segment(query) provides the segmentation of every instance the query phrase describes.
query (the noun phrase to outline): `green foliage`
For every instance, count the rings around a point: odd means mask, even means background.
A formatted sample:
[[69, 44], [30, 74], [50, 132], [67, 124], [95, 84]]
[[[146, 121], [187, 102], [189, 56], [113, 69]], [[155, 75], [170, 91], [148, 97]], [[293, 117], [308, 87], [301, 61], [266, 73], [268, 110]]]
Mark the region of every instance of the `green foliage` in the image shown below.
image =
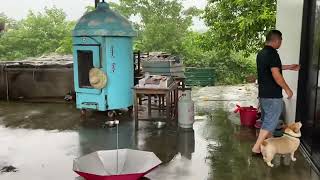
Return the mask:
[[215, 71], [215, 81], [219, 84], [232, 84], [245, 83], [247, 77], [254, 76], [256, 75], [256, 70], [255, 57], [253, 56], [246, 57], [243, 52], [236, 52], [232, 51], [231, 53], [227, 54], [223, 51], [219, 51], [215, 50], [207, 51], [204, 47], [206, 40], [206, 35], [194, 32], [190, 32], [185, 38], [183, 42], [183, 50], [181, 53], [183, 56], [185, 65], [195, 67], [212, 67]]
[[4, 33], [0, 39], [0, 59], [7, 60], [18, 59], [37, 56], [47, 53], [55, 52], [66, 53], [71, 53], [71, 31], [75, 23], [67, 22], [65, 13], [61, 9], [53, 8], [51, 9], [45, 9], [45, 12], [36, 14], [30, 11], [26, 19], [19, 22], [16, 28], [11, 29]]
[[254, 57], [251, 56], [247, 58], [241, 53], [236, 53], [232, 52], [230, 56], [223, 56], [218, 53], [214, 56], [209, 57], [212, 64], [211, 65], [215, 70], [217, 80], [218, 84], [234, 84], [245, 83], [247, 77], [256, 75], [256, 66]]
[[206, 33], [202, 34], [192, 32], [188, 33], [183, 40], [181, 53], [184, 58], [186, 66], [205, 67], [211, 67], [215, 68], [216, 80], [219, 84], [232, 84], [245, 82], [247, 77], [255, 77], [256, 73], [255, 57], [251, 54], [255, 54], [259, 48], [263, 45], [265, 32], [275, 27], [276, 13], [276, 0], [209, 0], [203, 17], [207, 25], [210, 29]]
[[93, 6], [86, 6], [85, 10], [86, 8], [86, 12], [84, 13], [87, 13], [95, 10], [95, 7]]
[[17, 28], [17, 22], [14, 20], [7, 17], [4, 13], [0, 13], [0, 24], [5, 24], [5, 28], [8, 30]]
[[0, 25], [4, 25], [7, 21], [7, 17], [4, 15], [6, 14], [0, 13]]
[[192, 16], [199, 14], [199, 11], [195, 8], [188, 9], [187, 11], [183, 11], [183, 7], [180, 1], [176, 0], [120, 0], [120, 4], [111, 4], [112, 7], [127, 17], [136, 16], [141, 17], [141, 21], [136, 25], [140, 33], [136, 41], [136, 50], [147, 51], [164, 51], [176, 54], [180, 52], [182, 44], [183, 39], [192, 23]]
[[59, 46], [55, 51], [56, 53], [63, 54], [71, 54], [72, 52], [72, 48], [73, 48], [71, 32], [74, 28], [76, 23], [74, 22], [71, 22], [67, 23], [66, 31], [67, 29], [68, 33], [62, 40], [60, 40]]
[[213, 48], [220, 51], [243, 51], [247, 54], [255, 52], [260, 48], [263, 43], [265, 32], [275, 27], [276, 13], [276, 0], [209, 0], [205, 12], [204, 18], [207, 25], [211, 28], [207, 34], [207, 49], [211, 49]]
[[[253, 54], [263, 43], [263, 35], [265, 31], [275, 27], [275, 0], [209, 0], [203, 17], [210, 29], [205, 33], [192, 32], [190, 29], [192, 22], [192, 17], [198, 16], [202, 16], [203, 11], [193, 7], [183, 11], [182, 0], [119, 0], [119, 3], [110, 3], [111, 8], [117, 11], [128, 18], [133, 17], [137, 17], [141, 20], [133, 24], [135, 28], [138, 32], [138, 36], [135, 40], [134, 49], [144, 52], [157, 51], [165, 51], [171, 53], [180, 55], [184, 60], [185, 65], [191, 67], [211, 67], [215, 69], [215, 76], [217, 84], [228, 84], [243, 83], [248, 76], [255, 76], [256, 67]], [[32, 56], [38, 56], [43, 54], [55, 52], [69, 55], [72, 51], [72, 41], [71, 32], [75, 25], [75, 22], [67, 21], [65, 13], [61, 9], [53, 8], [51, 9], [45, 9], [45, 12], [36, 14], [30, 11], [26, 19], [19, 21], [15, 21], [6, 17], [4, 14], [0, 14], [0, 23], [5, 21], [6, 27], [6, 31], [0, 35], [0, 60], [20, 59]], [[86, 12], [94, 10], [94, 7], [88, 6]]]
[[184, 64], [187, 66], [199, 67], [203, 67], [207, 66], [208, 67], [210, 63], [207, 58], [205, 58], [209, 53], [202, 48], [202, 45], [204, 41], [203, 36], [202, 34], [195, 32], [188, 32], [184, 38], [182, 44], [181, 52], [180, 52], [183, 57], [184, 61]]

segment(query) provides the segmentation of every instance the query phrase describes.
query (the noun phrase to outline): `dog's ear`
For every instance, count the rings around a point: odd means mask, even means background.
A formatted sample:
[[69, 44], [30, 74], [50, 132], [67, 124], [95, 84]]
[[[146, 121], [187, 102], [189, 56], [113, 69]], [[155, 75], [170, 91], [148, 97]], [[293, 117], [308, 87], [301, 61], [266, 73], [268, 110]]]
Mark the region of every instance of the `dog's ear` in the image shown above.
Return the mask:
[[293, 132], [298, 133], [300, 132], [301, 124], [302, 123], [298, 122], [297, 123], [293, 123], [293, 124], [289, 126], [291, 127], [289, 127]]
[[287, 128], [288, 128], [292, 130], [294, 129], [295, 123], [291, 123], [289, 124], [288, 124]]

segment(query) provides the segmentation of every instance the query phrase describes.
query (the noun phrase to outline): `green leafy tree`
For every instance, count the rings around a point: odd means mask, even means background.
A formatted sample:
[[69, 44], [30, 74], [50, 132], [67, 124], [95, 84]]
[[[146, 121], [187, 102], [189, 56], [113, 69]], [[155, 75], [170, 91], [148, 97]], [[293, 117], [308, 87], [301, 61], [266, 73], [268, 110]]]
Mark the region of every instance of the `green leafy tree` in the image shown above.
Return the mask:
[[71, 21], [73, 22], [69, 22], [65, 25], [67, 25], [66, 30], [67, 32], [68, 30], [68, 33], [64, 38], [60, 40], [59, 45], [59, 46], [55, 51], [56, 53], [63, 54], [71, 54], [72, 52], [73, 45], [72, 42], [72, 35], [71, 33], [74, 28], [76, 24], [76, 22]]
[[4, 13], [0, 13], [0, 25], [1, 23], [4, 27], [5, 25], [6, 30], [16, 29], [18, 26], [17, 21], [16, 21], [12, 19], [7, 17]]
[[184, 64], [187, 66], [202, 67], [208, 67], [210, 63], [210, 59], [204, 57], [210, 52], [207, 51], [202, 47], [205, 40], [203, 36], [203, 34], [196, 32], [189, 31], [186, 35], [183, 40], [182, 45], [181, 52], [180, 52], [184, 60]]
[[232, 51], [227, 54], [223, 51], [214, 49], [208, 50], [204, 47], [207, 41], [206, 38], [206, 34], [202, 34], [195, 32], [189, 32], [185, 38], [182, 44], [182, 49], [181, 54], [184, 60], [184, 64], [188, 67], [189, 66], [202, 68], [205, 67], [210, 67], [214, 69], [215, 74], [214, 78], [217, 84], [223, 85], [228, 84], [232, 84], [245, 83], [248, 77], [254, 77], [256, 73], [256, 68], [254, 56], [245, 57], [244, 52], [236, 52]]
[[5, 15], [0, 13], [0, 32], [4, 31], [5, 26], [6, 22], [6, 16]]
[[128, 18], [132, 16], [140, 17], [142, 21], [134, 25], [138, 28], [139, 35], [136, 40], [135, 48], [139, 50], [146, 51], [164, 51], [173, 53], [177, 53], [181, 51], [182, 42], [184, 38], [188, 32], [188, 28], [192, 25], [192, 17], [200, 13], [196, 8], [191, 8], [183, 12], [183, 7], [181, 1], [175, 0], [120, 0], [119, 4], [111, 4], [112, 7]]
[[26, 19], [22, 20], [18, 22], [17, 28], [8, 31], [4, 33], [0, 39], [0, 59], [10, 60], [13, 59], [19, 59], [29, 57], [33, 57], [48, 53], [56, 52], [65, 53], [71, 53], [71, 31], [75, 23], [67, 22], [65, 13], [60, 9], [55, 8], [48, 9], [46, 8], [44, 13], [40, 13], [36, 14], [30, 11]]
[[207, 25], [211, 29], [206, 33], [207, 37], [206, 48], [210, 49], [214, 48], [221, 51], [229, 52], [233, 50], [238, 51], [243, 51], [247, 54], [254, 52], [263, 45], [265, 31], [275, 28], [276, 12], [276, 0], [209, 0], [205, 12], [204, 18]]

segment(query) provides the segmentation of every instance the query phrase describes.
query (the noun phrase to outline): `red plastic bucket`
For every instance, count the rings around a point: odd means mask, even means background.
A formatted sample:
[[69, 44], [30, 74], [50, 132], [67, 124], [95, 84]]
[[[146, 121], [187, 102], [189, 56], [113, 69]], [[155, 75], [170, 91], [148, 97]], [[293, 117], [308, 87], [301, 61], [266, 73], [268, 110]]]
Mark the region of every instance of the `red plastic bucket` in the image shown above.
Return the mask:
[[259, 114], [257, 109], [251, 106], [249, 107], [240, 107], [238, 104], [237, 106], [237, 110], [236, 108], [235, 113], [240, 112], [240, 119], [241, 125], [249, 127], [254, 127], [254, 126], [256, 123], [257, 119], [260, 119]]

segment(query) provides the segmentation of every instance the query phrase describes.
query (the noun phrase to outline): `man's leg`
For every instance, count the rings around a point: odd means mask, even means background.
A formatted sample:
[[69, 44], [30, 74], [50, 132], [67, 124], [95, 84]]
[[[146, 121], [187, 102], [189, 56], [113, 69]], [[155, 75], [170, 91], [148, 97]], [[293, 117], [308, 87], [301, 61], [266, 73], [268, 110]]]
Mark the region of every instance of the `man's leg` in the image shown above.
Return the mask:
[[260, 146], [265, 139], [271, 134], [268, 130], [260, 129], [259, 135], [257, 140], [255, 144], [252, 149], [252, 152], [255, 153], [260, 153]]
[[252, 149], [253, 154], [254, 153], [260, 153], [260, 146], [265, 139], [271, 137], [272, 137], [272, 133], [276, 127], [279, 121], [279, 118], [282, 111], [282, 108], [283, 104], [282, 99], [260, 99], [261, 109], [263, 111], [262, 122], [262, 126], [257, 140], [255, 144]]

